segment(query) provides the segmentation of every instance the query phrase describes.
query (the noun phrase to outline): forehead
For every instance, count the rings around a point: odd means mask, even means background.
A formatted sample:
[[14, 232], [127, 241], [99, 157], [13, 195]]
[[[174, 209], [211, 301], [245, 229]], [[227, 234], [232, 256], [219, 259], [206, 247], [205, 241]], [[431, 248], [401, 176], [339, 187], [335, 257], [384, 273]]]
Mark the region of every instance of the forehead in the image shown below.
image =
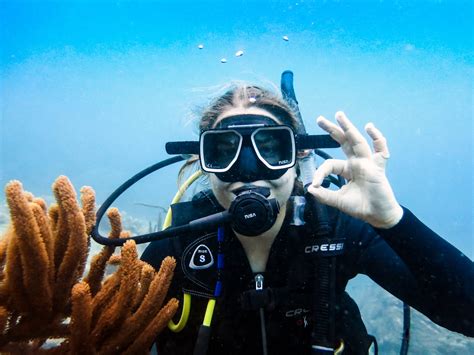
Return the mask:
[[263, 109], [255, 107], [243, 108], [245, 107], [238, 107], [236, 108], [232, 108], [220, 114], [217, 118], [213, 125], [213, 128], [217, 126], [220, 122], [231, 116], [251, 114], [252, 115], [260, 115], [268, 117], [274, 121], [278, 124], [283, 124], [282, 121], [277, 118], [269, 112]]

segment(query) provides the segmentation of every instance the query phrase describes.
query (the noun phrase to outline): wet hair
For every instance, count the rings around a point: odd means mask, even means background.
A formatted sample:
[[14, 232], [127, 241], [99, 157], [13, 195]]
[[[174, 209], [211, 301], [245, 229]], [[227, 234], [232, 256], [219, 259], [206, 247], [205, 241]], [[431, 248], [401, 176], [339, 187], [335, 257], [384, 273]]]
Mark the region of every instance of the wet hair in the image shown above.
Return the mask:
[[226, 111], [233, 108], [247, 108], [254, 107], [262, 109], [270, 113], [281, 121], [282, 123], [291, 126], [295, 131], [299, 123], [292, 107], [284, 100], [282, 96], [277, 94], [270, 90], [258, 86], [248, 85], [234, 85], [222, 95], [213, 100], [210, 104], [204, 111], [199, 122], [199, 127], [200, 131], [213, 127], [218, 117]]
[[[255, 107], [267, 111], [278, 119], [284, 124], [288, 125], [293, 128], [296, 133], [298, 126], [298, 120], [296, 116], [294, 108], [275, 90], [268, 89], [258, 86], [239, 83], [241, 84], [233, 84], [221, 95], [213, 99], [208, 106], [203, 109], [198, 124], [199, 132], [214, 127], [218, 117], [227, 111], [233, 108], [248, 108]], [[189, 158], [180, 170], [178, 178], [178, 184], [180, 186], [186, 171], [194, 165], [200, 159], [196, 156]]]

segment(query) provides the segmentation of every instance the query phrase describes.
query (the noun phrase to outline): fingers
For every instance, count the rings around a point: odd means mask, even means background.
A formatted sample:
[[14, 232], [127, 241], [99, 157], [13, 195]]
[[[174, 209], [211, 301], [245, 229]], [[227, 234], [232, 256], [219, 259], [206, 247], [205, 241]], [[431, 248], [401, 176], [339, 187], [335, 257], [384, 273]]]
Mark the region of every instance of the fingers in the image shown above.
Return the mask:
[[[334, 138], [341, 146], [347, 157], [353, 157], [353, 156], [362, 158], [366, 157], [370, 157], [372, 153], [368, 142], [356, 127], [352, 123], [343, 112], [340, 111], [336, 113], [336, 119], [339, 125], [338, 126], [325, 118], [321, 116], [317, 118], [317, 124]], [[375, 127], [373, 123], [368, 123], [365, 127], [366, 132], [371, 137], [374, 151], [376, 153], [384, 159], [388, 159], [390, 155], [386, 140], [382, 133]]]
[[340, 191], [336, 191], [328, 189], [321, 187], [315, 187], [311, 185], [311, 186], [308, 187], [308, 191], [313, 195], [315, 196], [318, 201], [326, 205], [338, 208], [338, 198]]
[[345, 179], [350, 180], [351, 176], [350, 172], [347, 168], [347, 162], [342, 160], [329, 159], [324, 161], [324, 163], [320, 166], [318, 168], [314, 174], [312, 184], [313, 187], [319, 187], [322, 183], [325, 177], [329, 176], [331, 174], [342, 175]]
[[342, 111], [336, 112], [336, 119], [344, 133], [346, 138], [351, 145], [353, 151], [356, 157], [370, 157], [371, 153], [370, 147], [366, 140], [359, 131], [346, 116]]
[[354, 153], [351, 146], [350, 142], [348, 142], [344, 133], [342, 129], [338, 126], [332, 122], [320, 115], [317, 119], [317, 124], [324, 130], [330, 134], [330, 136], [340, 144], [342, 149], [348, 158], [354, 156]]
[[335, 124], [322, 116], [319, 116], [316, 121], [319, 126], [324, 130], [330, 134], [332, 138], [334, 138], [337, 142], [341, 144], [345, 141], [345, 137], [344, 133], [340, 127], [339, 127]]
[[386, 139], [379, 130], [375, 127], [373, 123], [368, 123], [365, 127], [366, 131], [373, 141], [373, 146], [375, 154], [376, 153], [380, 153], [380, 154], [383, 158], [387, 159], [391, 156], [390, 155], [388, 148]]

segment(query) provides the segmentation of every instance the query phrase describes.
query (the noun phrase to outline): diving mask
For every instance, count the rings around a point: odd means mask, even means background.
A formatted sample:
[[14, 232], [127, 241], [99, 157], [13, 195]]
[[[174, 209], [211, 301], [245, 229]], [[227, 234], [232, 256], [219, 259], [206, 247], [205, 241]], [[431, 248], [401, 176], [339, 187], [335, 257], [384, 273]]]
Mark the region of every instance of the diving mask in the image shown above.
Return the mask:
[[215, 173], [220, 180], [228, 182], [238, 181], [249, 182], [260, 180], [271, 180], [279, 178], [290, 168], [296, 164], [296, 151], [295, 136], [291, 127], [284, 125], [276, 125], [275, 121], [268, 117], [259, 115], [237, 115], [223, 119], [216, 128], [203, 131], [200, 136], [200, 160], [202, 170], [211, 173]]

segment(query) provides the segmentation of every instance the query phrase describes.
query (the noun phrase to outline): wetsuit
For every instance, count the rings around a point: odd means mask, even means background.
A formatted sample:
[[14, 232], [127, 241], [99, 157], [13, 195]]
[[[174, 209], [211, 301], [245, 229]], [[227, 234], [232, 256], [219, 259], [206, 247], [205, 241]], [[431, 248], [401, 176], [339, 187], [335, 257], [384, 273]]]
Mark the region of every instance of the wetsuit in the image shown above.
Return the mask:
[[[358, 274], [365, 274], [389, 292], [424, 314], [439, 325], [468, 336], [474, 336], [474, 267], [471, 260], [424, 225], [406, 208], [402, 220], [394, 227], [387, 230], [375, 229], [363, 222], [330, 208], [329, 215], [335, 237], [345, 238], [344, 253], [337, 257], [336, 282], [336, 339], [343, 339], [345, 344], [344, 354], [366, 354], [371, 343], [356, 304], [345, 291], [348, 281]], [[265, 320], [268, 354], [310, 354], [312, 319], [311, 314], [311, 286], [315, 282], [308, 240], [314, 229], [308, 224], [297, 227], [290, 225], [292, 219], [289, 212], [271, 248], [264, 276], [264, 288], [271, 291], [265, 302]], [[247, 298], [255, 288], [255, 279], [243, 248], [231, 229], [227, 226], [223, 245], [225, 258], [222, 295], [218, 298], [212, 322], [212, 333], [208, 354], [262, 354], [262, 342], [259, 313]], [[183, 332], [175, 334], [166, 329], [157, 340], [159, 354], [191, 354], [195, 343], [199, 326], [202, 322], [207, 299], [193, 297], [190, 318]], [[179, 297], [182, 292], [181, 286], [186, 283], [180, 261], [184, 246], [176, 238], [151, 243], [141, 257], [157, 269], [165, 256], [171, 255], [178, 259], [176, 271], [168, 296]], [[200, 205], [193, 209], [198, 214], [206, 214], [206, 208]]]

